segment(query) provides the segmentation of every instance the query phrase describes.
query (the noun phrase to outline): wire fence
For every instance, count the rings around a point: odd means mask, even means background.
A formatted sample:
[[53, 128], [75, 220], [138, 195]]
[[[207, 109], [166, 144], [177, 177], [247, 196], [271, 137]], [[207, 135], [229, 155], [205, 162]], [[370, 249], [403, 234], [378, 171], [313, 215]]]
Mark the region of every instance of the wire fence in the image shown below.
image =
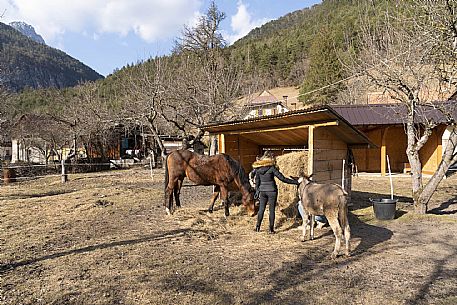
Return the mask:
[[61, 177], [61, 182], [66, 182], [68, 179], [68, 175], [82, 173], [96, 172], [117, 169], [128, 168], [139, 163], [125, 163], [109, 162], [87, 163], [70, 163], [60, 162], [62, 163], [42, 164], [24, 164], [4, 165], [0, 167], [4, 175], [0, 179], [1, 183], [6, 184], [18, 181], [23, 181], [49, 177]]

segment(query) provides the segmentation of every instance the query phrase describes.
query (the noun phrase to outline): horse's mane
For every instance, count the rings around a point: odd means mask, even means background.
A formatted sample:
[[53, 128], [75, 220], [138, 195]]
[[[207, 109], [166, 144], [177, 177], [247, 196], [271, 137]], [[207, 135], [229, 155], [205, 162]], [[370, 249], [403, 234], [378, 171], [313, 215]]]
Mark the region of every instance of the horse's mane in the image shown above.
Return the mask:
[[226, 160], [234, 174], [238, 176], [240, 181], [243, 186], [248, 186], [250, 187], [248, 176], [239, 162], [228, 155], [227, 154], [223, 154]]

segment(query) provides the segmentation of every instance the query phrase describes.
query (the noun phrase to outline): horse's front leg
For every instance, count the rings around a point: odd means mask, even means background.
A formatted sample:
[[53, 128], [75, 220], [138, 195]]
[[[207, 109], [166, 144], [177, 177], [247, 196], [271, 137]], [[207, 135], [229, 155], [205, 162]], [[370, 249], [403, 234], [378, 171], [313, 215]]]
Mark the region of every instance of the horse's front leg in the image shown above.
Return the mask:
[[224, 186], [220, 186], [220, 192], [222, 203], [224, 206], [225, 215], [226, 217], [230, 215], [229, 210], [228, 193], [228, 189]]
[[208, 212], [211, 213], [213, 212], [215, 202], [217, 199], [220, 193], [220, 187], [218, 186], [214, 186], [213, 194], [212, 195], [210, 199], [210, 205], [208, 209]]

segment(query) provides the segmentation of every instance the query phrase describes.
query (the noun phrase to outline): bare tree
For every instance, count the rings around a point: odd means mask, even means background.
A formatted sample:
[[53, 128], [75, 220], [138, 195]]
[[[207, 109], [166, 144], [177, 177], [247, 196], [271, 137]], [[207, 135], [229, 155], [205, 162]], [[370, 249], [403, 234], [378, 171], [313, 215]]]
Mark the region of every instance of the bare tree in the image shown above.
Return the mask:
[[176, 70], [166, 82], [166, 97], [160, 105], [163, 117], [181, 130], [188, 132], [192, 130], [196, 131], [195, 139], [199, 140], [204, 134], [200, 127], [205, 124], [228, 120], [240, 114], [239, 107], [234, 100], [247, 91], [251, 90], [249, 80], [242, 71], [241, 67], [235, 65], [224, 48], [225, 43], [220, 32], [220, 24], [225, 18], [225, 14], [219, 11], [213, 0], [210, 5], [205, 15], [201, 16], [195, 27], [185, 27], [181, 37], [176, 43], [174, 60], [177, 60]]
[[139, 64], [134, 71], [130, 71], [124, 89], [126, 93], [121, 104], [121, 111], [117, 113], [117, 120], [125, 125], [136, 124], [140, 124], [148, 127], [161, 151], [163, 159], [167, 152], [160, 136], [163, 133], [172, 129], [161, 118], [159, 104], [164, 97], [165, 87], [164, 82], [165, 74], [170, 72], [167, 66], [167, 62], [165, 58], [156, 58], [145, 63]]
[[87, 82], [74, 88], [70, 97], [66, 96], [61, 96], [65, 101], [65, 106], [62, 111], [54, 116], [55, 120], [65, 124], [68, 127], [66, 137], [71, 148], [71, 152], [67, 158], [75, 157], [78, 147], [84, 145], [86, 152], [89, 152], [89, 146], [92, 146], [102, 158], [107, 158], [107, 148], [111, 143], [116, 122], [113, 119], [116, 108], [116, 103], [110, 99], [106, 99], [102, 94], [99, 83], [95, 82]]
[[57, 155], [60, 161], [62, 157], [61, 153], [63, 147], [68, 146], [69, 140], [67, 136], [69, 127], [66, 122], [57, 120], [51, 115], [28, 113], [30, 114], [24, 114], [19, 117], [11, 128], [11, 133], [9, 134], [19, 140], [22, 145], [24, 150], [33, 152], [40, 155], [44, 159], [46, 164], [48, 163], [49, 159], [52, 155]]
[[219, 11], [214, 1], [211, 2], [205, 15], [199, 17], [197, 24], [193, 27], [188, 26], [184, 26], [181, 37], [176, 40], [174, 51], [176, 53], [188, 52], [195, 53], [199, 53], [204, 56], [211, 55], [212, 51], [224, 48], [226, 44], [220, 32], [220, 24], [226, 17], [224, 12]]
[[11, 101], [12, 95], [7, 89], [0, 85], [0, 129], [3, 131], [6, 127], [7, 123], [9, 123], [11, 119], [12, 105]]
[[200, 127], [209, 123], [223, 121], [240, 115], [239, 106], [234, 101], [243, 91], [247, 87], [245, 77], [240, 68], [234, 65], [224, 49], [225, 43], [219, 30], [220, 24], [226, 15], [219, 11], [213, 1], [206, 14], [202, 16], [194, 27], [184, 27], [181, 38], [176, 41], [174, 52], [171, 56], [151, 59], [130, 70], [125, 90], [126, 96], [122, 102], [123, 108], [120, 117], [133, 119], [143, 123], [149, 127], [162, 151], [166, 153], [159, 137], [159, 132], [174, 130], [172, 133], [194, 138], [193, 142], [199, 141], [204, 134]]
[[[437, 1], [419, 0], [398, 2], [396, 11], [385, 10], [375, 26], [363, 23], [360, 38], [360, 52], [353, 62], [354, 74], [360, 73], [368, 78], [369, 82], [382, 90], [406, 108], [404, 118], [405, 130], [407, 137], [407, 148], [406, 153], [411, 166], [413, 199], [416, 213], [426, 213], [430, 199], [451, 164], [457, 161], [457, 157], [454, 153], [457, 141], [457, 130], [455, 126], [455, 109], [451, 103], [436, 103], [437, 100], [441, 100], [456, 88], [457, 62], [456, 36], [457, 5], [454, 1], [444, 0]], [[431, 135], [433, 128], [443, 122], [452, 127], [451, 136], [438, 169], [425, 186], [423, 185], [422, 168], [419, 153]], [[441, 122], [427, 116], [423, 109], [434, 108], [442, 113]]]
[[13, 97], [11, 93], [2, 86], [0, 84], [0, 144], [9, 142], [11, 138], [10, 134], [11, 130], [12, 122], [14, 111], [14, 106], [12, 102]]

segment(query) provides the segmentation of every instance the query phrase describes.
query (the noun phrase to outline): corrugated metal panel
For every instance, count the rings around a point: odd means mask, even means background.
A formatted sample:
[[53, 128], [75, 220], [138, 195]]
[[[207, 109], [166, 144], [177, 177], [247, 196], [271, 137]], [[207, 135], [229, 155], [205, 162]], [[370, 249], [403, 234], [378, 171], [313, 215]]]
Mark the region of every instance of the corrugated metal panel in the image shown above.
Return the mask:
[[328, 107], [320, 106], [318, 107], [314, 107], [307, 109], [302, 109], [294, 111], [290, 111], [285, 113], [273, 115], [252, 118], [244, 120], [239, 120], [215, 124], [212, 124], [201, 127], [206, 131], [213, 133], [217, 133], [235, 130], [241, 130], [257, 128], [280, 126], [298, 124], [306, 124], [307, 122], [333, 120], [334, 119], [333, 115], [329, 114]]
[[[362, 125], [390, 125], [403, 124], [407, 113], [405, 105], [401, 104], [370, 104], [366, 105], [338, 105], [332, 106], [333, 109], [350, 123], [355, 126]], [[432, 120], [438, 123], [446, 123], [447, 120], [440, 108], [453, 115], [454, 119], [457, 119], [456, 105], [454, 101], [450, 102], [437, 102], [433, 104], [425, 105], [421, 105], [417, 107], [416, 123], [423, 123], [427, 120]]]
[[[299, 129], [301, 131], [311, 125], [316, 125], [331, 122], [340, 122], [335, 126], [331, 128], [344, 139], [347, 144], [354, 145], [367, 145], [377, 147], [361, 132], [356, 129], [343, 117], [335, 111], [330, 106], [320, 106], [307, 109], [303, 109], [275, 115], [259, 117], [245, 120], [235, 121], [219, 124], [210, 125], [203, 127], [204, 130], [214, 134], [227, 133], [243, 133], [243, 136], [248, 137], [257, 143], [262, 144], [268, 143], [272, 145], [301, 145], [307, 142], [307, 135], [306, 133], [294, 138], [293, 134], [298, 132], [297, 129], [291, 130], [282, 130], [274, 131], [273, 128], [287, 128], [304, 127]], [[246, 131], [256, 131], [255, 135], [245, 135]], [[265, 129], [264, 135], [260, 132]]]

